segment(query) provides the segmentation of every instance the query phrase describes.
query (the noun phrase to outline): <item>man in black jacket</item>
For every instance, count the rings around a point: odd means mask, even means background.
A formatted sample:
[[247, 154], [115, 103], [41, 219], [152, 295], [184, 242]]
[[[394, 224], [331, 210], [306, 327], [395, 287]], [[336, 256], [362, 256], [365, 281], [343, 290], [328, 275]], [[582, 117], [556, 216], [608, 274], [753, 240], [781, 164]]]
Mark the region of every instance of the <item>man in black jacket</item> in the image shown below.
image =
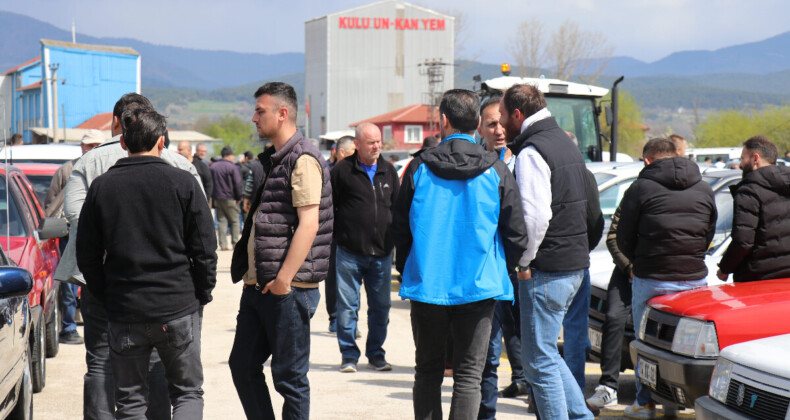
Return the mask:
[[[668, 139], [659, 138], [648, 141], [643, 150], [643, 155], [646, 166], [626, 192], [620, 204], [621, 212], [617, 232], [617, 247], [633, 263], [632, 310], [636, 335], [648, 300], [652, 297], [706, 286], [707, 268], [704, 261], [705, 255], [714, 234], [717, 215], [714, 197], [710, 185], [702, 180], [698, 166], [694, 162], [682, 157], [677, 157], [675, 144]], [[625, 412], [626, 416], [636, 418], [655, 418], [655, 406], [650, 397], [650, 389], [636, 381], [637, 397], [633, 405], [628, 407]], [[672, 415], [675, 407], [664, 407], [664, 415]]]
[[775, 164], [778, 152], [776, 146], [764, 136], [755, 136], [744, 142], [740, 166], [744, 175], [742, 181], [731, 188], [734, 202], [732, 241], [722, 258], [718, 275], [721, 280], [726, 280], [729, 273], [733, 273], [735, 282], [742, 282], [790, 277], [790, 251], [785, 240], [790, 234], [790, 170], [785, 167], [777, 167]]
[[200, 186], [191, 175], [168, 165], [159, 157], [164, 146], [165, 118], [151, 109], [138, 109], [123, 113], [125, 130], [120, 141], [129, 154], [92, 183], [81, 212], [77, 238], [77, 260], [91, 294], [105, 304], [109, 320], [110, 359], [115, 379], [117, 418], [143, 418], [146, 410], [148, 363], [152, 351], [155, 347], [164, 363], [175, 419], [202, 419], [202, 368], [200, 360], [200, 307], [210, 302], [216, 279], [216, 241], [213, 234], [211, 215]]
[[355, 142], [356, 152], [351, 156], [338, 162], [331, 172], [335, 218], [334, 239], [337, 243], [336, 255], [337, 307], [337, 336], [342, 358], [340, 372], [355, 372], [360, 351], [355, 342], [355, 335], [360, 298], [360, 286], [364, 283], [368, 305], [368, 331], [365, 354], [372, 369], [382, 371], [392, 369], [386, 361], [383, 345], [386, 338], [391, 302], [390, 294], [392, 251], [393, 243], [388, 231], [392, 220], [390, 209], [398, 194], [399, 180], [395, 168], [380, 155], [381, 145], [381, 133], [377, 126], [366, 122], [356, 127]]

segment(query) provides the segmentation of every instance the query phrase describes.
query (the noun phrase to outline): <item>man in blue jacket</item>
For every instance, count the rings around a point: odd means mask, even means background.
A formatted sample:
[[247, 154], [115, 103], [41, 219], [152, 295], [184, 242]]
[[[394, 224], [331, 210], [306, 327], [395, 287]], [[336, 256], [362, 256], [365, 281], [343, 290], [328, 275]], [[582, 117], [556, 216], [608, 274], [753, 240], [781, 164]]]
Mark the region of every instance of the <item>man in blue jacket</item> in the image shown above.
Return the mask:
[[507, 274], [513, 271], [526, 248], [527, 239], [520, 198], [514, 178], [498, 156], [481, 148], [471, 135], [479, 124], [479, 98], [473, 91], [454, 89], [445, 93], [439, 106], [441, 144], [418, 155], [406, 171], [393, 212], [392, 238], [399, 247], [397, 267], [404, 277], [399, 296], [411, 300], [411, 318], [416, 351], [415, 383], [413, 390], [415, 419], [441, 418], [441, 385], [444, 371], [445, 343], [449, 333], [453, 339], [454, 387], [450, 418], [476, 419], [481, 398], [480, 387], [496, 300], [513, 300], [513, 288]]

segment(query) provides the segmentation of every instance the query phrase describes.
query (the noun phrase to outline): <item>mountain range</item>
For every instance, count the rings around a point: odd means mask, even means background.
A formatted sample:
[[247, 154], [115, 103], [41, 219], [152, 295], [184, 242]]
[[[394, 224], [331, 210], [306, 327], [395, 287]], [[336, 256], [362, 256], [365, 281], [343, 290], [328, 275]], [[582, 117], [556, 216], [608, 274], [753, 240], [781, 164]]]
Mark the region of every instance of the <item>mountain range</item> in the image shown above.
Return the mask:
[[[732, 46], [712, 51], [680, 51], [649, 64], [626, 56], [608, 58], [607, 75], [626, 75], [623, 88], [629, 90], [644, 107], [701, 107], [705, 108], [758, 107], [767, 104], [784, 104], [790, 102], [790, 31], [761, 41]], [[206, 99], [220, 101], [250, 101], [250, 92], [264, 81], [276, 78], [290, 80], [301, 94], [304, 84], [304, 54], [300, 52], [273, 54], [241, 53], [225, 51], [202, 50], [158, 45], [127, 38], [99, 38], [77, 34], [77, 41], [81, 43], [113, 45], [131, 47], [142, 55], [142, 90], [160, 103]], [[0, 43], [0, 73], [40, 54], [40, 38], [71, 41], [70, 32], [30, 17], [0, 10], [0, 27], [4, 28]], [[460, 60], [455, 79], [456, 87], [473, 87], [472, 75], [480, 74], [483, 79], [499, 76], [499, 65]], [[605, 86], [613, 80], [614, 76], [603, 76], [598, 83]]]

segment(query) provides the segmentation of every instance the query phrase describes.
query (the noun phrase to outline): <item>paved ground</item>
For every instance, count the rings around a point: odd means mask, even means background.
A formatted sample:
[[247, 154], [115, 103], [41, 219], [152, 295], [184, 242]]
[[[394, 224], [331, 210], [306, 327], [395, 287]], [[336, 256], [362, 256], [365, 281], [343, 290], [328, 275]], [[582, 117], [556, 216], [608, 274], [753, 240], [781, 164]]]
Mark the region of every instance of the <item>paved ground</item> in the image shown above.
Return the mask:
[[[312, 389], [311, 417], [317, 419], [400, 419], [412, 417], [411, 392], [413, 381], [414, 348], [409, 319], [409, 303], [397, 297], [397, 292], [393, 291], [393, 303], [388, 337], [385, 346], [388, 361], [393, 365], [393, 372], [376, 372], [368, 369], [363, 356], [358, 373], [348, 374], [338, 372], [340, 356], [335, 335], [327, 333], [328, 321], [323, 299], [312, 322], [312, 340], [311, 363], [309, 377]], [[220, 252], [220, 264], [217, 288], [214, 293], [214, 301], [205, 308], [203, 328], [202, 358], [205, 378], [205, 419], [243, 419], [244, 415], [231, 380], [227, 361], [235, 331], [235, 319], [242, 287], [230, 282], [229, 268], [231, 252]], [[85, 371], [84, 346], [61, 345], [59, 356], [47, 360], [46, 388], [34, 397], [34, 415], [40, 419], [79, 419], [82, 415], [82, 378]], [[627, 371], [621, 376], [620, 405], [601, 411], [600, 419], [620, 419], [626, 405], [632, 403], [634, 397], [633, 372]], [[527, 413], [524, 399], [499, 399], [497, 419], [510, 419], [535, 418]], [[587, 363], [588, 396], [597, 382], [600, 373], [597, 364]], [[443, 401], [445, 418], [448, 412], [453, 379], [446, 378], [443, 388]], [[509, 384], [509, 365], [504, 358], [500, 370], [500, 387]], [[270, 385], [272, 397], [277, 407], [281, 407], [282, 400]], [[366, 317], [363, 309], [361, 328], [364, 340]], [[680, 416], [693, 419], [693, 412], [686, 411]]]

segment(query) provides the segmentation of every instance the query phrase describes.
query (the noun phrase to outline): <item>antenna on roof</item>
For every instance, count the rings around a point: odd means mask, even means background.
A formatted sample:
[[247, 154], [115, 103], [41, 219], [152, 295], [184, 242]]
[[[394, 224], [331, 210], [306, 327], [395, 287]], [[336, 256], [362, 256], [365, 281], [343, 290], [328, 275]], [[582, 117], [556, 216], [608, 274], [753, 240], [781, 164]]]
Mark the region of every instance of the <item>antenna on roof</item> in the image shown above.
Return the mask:
[[73, 18], [72, 21], [72, 43], [76, 44], [76, 37], [75, 26], [75, 22]]

